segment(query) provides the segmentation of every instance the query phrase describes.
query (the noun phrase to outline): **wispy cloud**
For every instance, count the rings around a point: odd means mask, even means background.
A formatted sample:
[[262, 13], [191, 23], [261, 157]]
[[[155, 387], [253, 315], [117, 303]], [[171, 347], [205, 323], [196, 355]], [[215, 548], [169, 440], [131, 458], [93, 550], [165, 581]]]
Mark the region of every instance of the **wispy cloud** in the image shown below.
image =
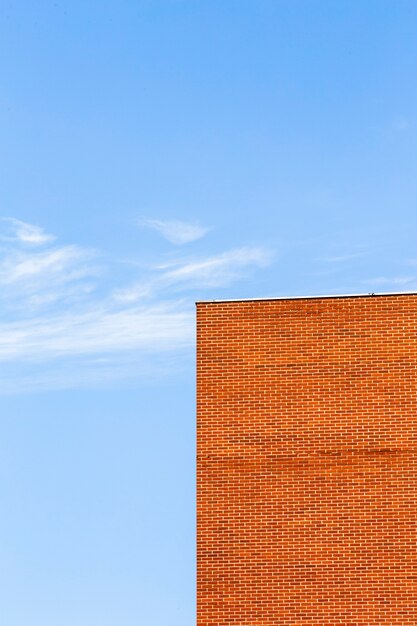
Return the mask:
[[[194, 296], [203, 289], [228, 285], [271, 263], [272, 252], [262, 247], [240, 247], [214, 255], [158, 262], [146, 268], [139, 263], [141, 278], [128, 284], [123, 276], [113, 274], [120, 265], [106, 266], [99, 252], [75, 245], [57, 245], [51, 235], [36, 244], [44, 246], [41, 250], [27, 249], [27, 244], [16, 236], [4, 240], [0, 253], [0, 392], [102, 384], [132, 380], [138, 375], [143, 377], [152, 372], [175, 371], [190, 354], [194, 341]], [[167, 368], [166, 364], [175, 358], [177, 365]], [[30, 225], [26, 224], [27, 232], [31, 232]]]
[[204, 227], [197, 223], [192, 223], [174, 220], [163, 220], [147, 218], [141, 218], [137, 221], [140, 226], [150, 228], [158, 232], [167, 240], [176, 245], [181, 245], [200, 239], [206, 235], [211, 229], [210, 227]]
[[164, 303], [121, 310], [115, 310], [105, 303], [99, 308], [90, 308], [81, 312], [66, 313], [0, 324], [0, 362], [22, 359], [38, 362], [68, 356], [85, 356], [110, 354], [140, 350], [152, 351], [177, 349], [191, 345], [193, 340], [192, 325], [192, 315], [178, 304]]
[[0, 252], [0, 305], [3, 317], [7, 311], [23, 311], [27, 315], [35, 310], [46, 307], [50, 308], [53, 303], [72, 303], [89, 294], [94, 290], [94, 281], [100, 272], [96, 259], [96, 255], [94, 251], [72, 245], [58, 247], [52, 246], [45, 248], [40, 252], [24, 250], [17, 246], [10, 245]]
[[1, 224], [0, 235], [0, 239], [4, 241], [14, 242], [22, 244], [27, 244], [31, 246], [38, 246], [49, 243], [55, 239], [55, 237], [45, 232], [41, 227], [10, 217], [0, 217]]
[[27, 281], [32, 283], [39, 280], [44, 281], [58, 280], [61, 282], [66, 282], [82, 276], [91, 271], [90, 267], [82, 262], [90, 259], [92, 255], [85, 250], [75, 246], [67, 246], [36, 253], [28, 253], [16, 252], [7, 256], [0, 264], [0, 284], [22, 283]]
[[258, 246], [259, 247], [243, 247], [231, 250], [212, 256], [195, 259], [182, 260], [160, 264], [154, 268], [158, 271], [146, 281], [138, 282], [125, 288], [116, 291], [114, 295], [119, 301], [132, 302], [147, 297], [159, 292], [204, 289], [215, 287], [224, 287], [245, 276], [252, 270], [265, 267], [271, 263], [274, 255], [272, 251], [266, 248]]
[[243, 271], [252, 266], [257, 267], [264, 267], [270, 264], [273, 255], [271, 251], [262, 247], [241, 247], [210, 257], [185, 263], [167, 270], [163, 275], [162, 280], [167, 284], [178, 284], [185, 285], [189, 287], [215, 287], [230, 284], [230, 282], [241, 276]]

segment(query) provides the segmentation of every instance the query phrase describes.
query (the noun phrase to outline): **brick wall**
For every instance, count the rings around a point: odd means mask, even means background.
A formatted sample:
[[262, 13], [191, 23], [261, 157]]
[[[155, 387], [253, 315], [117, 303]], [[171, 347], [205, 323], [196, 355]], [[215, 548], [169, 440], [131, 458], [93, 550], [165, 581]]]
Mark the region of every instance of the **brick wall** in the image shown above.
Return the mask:
[[198, 626], [346, 626], [417, 626], [417, 295], [330, 298], [201, 303], [197, 305], [198, 353]]

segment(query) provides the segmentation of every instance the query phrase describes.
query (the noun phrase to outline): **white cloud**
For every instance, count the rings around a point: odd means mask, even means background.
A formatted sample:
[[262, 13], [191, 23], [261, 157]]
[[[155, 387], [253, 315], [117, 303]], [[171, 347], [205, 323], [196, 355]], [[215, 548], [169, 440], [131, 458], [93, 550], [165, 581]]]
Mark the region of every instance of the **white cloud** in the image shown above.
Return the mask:
[[10, 361], [23, 359], [38, 362], [68, 356], [87, 356], [139, 350], [151, 351], [170, 350], [193, 345], [193, 315], [183, 307], [167, 303], [162, 303], [140, 308], [130, 308], [122, 310], [100, 308], [60, 315], [48, 315], [31, 319], [0, 324], [0, 361]]
[[233, 280], [241, 277], [243, 272], [252, 266], [257, 267], [264, 267], [270, 264], [273, 256], [271, 251], [262, 247], [241, 247], [214, 256], [192, 261], [186, 262], [164, 272], [160, 279], [166, 284], [177, 284], [195, 288], [223, 286], [229, 284]]
[[[245, 278], [253, 269], [267, 266], [272, 260], [271, 252], [261, 247], [242, 247], [211, 256], [158, 263], [152, 266], [134, 265], [134, 272], [140, 267], [142, 280], [129, 285], [120, 273], [120, 263], [104, 267], [102, 258], [94, 251], [75, 245], [59, 246], [51, 243], [55, 238], [39, 236], [37, 245], [45, 245], [42, 250], [29, 250], [21, 235], [2, 240], [7, 242], [0, 250], [0, 393], [10, 393], [76, 386], [121, 384], [127, 381], [177, 370], [191, 355], [194, 342], [194, 299], [198, 289], [226, 286], [235, 280]], [[181, 289], [186, 297], [180, 298], [178, 293]]]
[[180, 291], [192, 289], [197, 290], [218, 287], [224, 287], [245, 276], [254, 268], [265, 267], [272, 262], [273, 254], [270, 249], [259, 247], [242, 247], [212, 256], [191, 260], [182, 260], [159, 264], [154, 268], [159, 271], [146, 281], [139, 282], [122, 289], [116, 290], [113, 295], [117, 301], [128, 303], [148, 298], [161, 291], [173, 290]]
[[0, 220], [4, 226], [0, 235], [0, 239], [4, 241], [15, 242], [23, 244], [27, 244], [33, 246], [37, 246], [52, 242], [56, 237], [46, 233], [41, 227], [10, 217], [2, 217]]
[[7, 284], [28, 281], [59, 279], [64, 282], [80, 277], [91, 271], [88, 265], [83, 266], [82, 262], [91, 259], [92, 253], [80, 248], [76, 246], [64, 246], [66, 247], [57, 248], [39, 253], [26, 253], [18, 252], [13, 254], [9, 254], [0, 264], [0, 283]]
[[176, 245], [181, 245], [200, 239], [206, 235], [211, 229], [210, 227], [204, 227], [196, 223], [191, 223], [175, 220], [171, 221], [146, 218], [138, 220], [139, 225], [150, 228], [157, 231], [167, 240]]
[[100, 271], [96, 261], [96, 254], [92, 251], [77, 246], [47, 247], [40, 252], [23, 250], [19, 246], [0, 250], [0, 323], [6, 312], [31, 314], [41, 309], [49, 310], [54, 305], [62, 304], [72, 305], [84, 299], [96, 289], [95, 281]]

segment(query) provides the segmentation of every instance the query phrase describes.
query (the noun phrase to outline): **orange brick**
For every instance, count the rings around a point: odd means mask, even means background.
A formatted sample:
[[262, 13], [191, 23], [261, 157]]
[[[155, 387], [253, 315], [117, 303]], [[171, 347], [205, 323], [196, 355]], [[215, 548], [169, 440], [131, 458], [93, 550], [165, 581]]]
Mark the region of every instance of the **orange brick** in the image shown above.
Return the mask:
[[197, 303], [197, 386], [198, 626], [417, 626], [417, 294]]

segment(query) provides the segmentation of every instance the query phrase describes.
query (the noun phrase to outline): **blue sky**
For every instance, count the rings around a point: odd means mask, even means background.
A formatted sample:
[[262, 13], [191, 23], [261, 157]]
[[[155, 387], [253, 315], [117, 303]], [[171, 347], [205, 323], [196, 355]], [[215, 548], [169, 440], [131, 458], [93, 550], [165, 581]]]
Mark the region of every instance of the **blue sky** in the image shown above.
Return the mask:
[[194, 300], [200, 299], [417, 290], [416, 209], [417, 187], [417, 4], [413, 1], [237, 0], [94, 0], [5, 2], [0, 4], [0, 392], [0, 491], [3, 513], [0, 519], [0, 620], [8, 626], [192, 626], [194, 618]]

